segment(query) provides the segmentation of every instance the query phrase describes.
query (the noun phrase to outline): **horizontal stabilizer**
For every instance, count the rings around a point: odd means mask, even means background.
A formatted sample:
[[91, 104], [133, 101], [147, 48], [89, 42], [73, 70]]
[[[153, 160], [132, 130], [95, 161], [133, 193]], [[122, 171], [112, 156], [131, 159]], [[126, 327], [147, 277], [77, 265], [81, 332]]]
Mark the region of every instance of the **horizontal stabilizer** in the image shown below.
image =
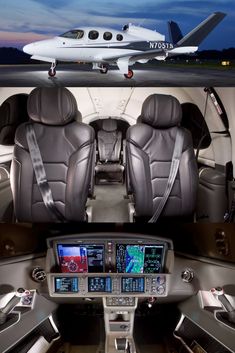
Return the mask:
[[202, 22], [189, 33], [177, 42], [178, 47], [179, 46], [199, 46], [199, 45], [208, 35], [223, 19], [226, 15], [226, 14], [220, 12], [216, 12], [216, 13], [211, 14], [207, 19]]
[[169, 21], [168, 24], [168, 28], [170, 43], [171, 41], [174, 45], [182, 39], [183, 37], [182, 33], [177, 23], [173, 21]]
[[186, 54], [190, 54], [195, 53], [198, 49], [198, 47], [196, 46], [182, 46], [180, 47], [176, 47], [173, 49], [169, 51], [169, 55]]

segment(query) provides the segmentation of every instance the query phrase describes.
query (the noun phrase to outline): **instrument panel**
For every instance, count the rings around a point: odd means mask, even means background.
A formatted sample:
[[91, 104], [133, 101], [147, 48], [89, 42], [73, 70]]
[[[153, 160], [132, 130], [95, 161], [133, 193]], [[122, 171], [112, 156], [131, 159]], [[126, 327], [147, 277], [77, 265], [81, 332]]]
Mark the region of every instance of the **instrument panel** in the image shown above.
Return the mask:
[[154, 276], [155, 275], [141, 276], [136, 275], [130, 276], [125, 276], [106, 274], [96, 274], [95, 276], [87, 275], [78, 275], [76, 276], [68, 274], [64, 275], [58, 274], [49, 274], [48, 276], [50, 295], [57, 297], [63, 295], [85, 297], [117, 295], [131, 295], [144, 297], [145, 296], [167, 296], [169, 277], [167, 274]]
[[93, 234], [85, 237], [81, 236], [66, 236], [55, 238], [50, 238], [48, 242], [48, 248], [47, 261], [49, 268], [47, 271], [47, 276], [49, 292], [51, 297], [81, 297], [126, 296], [144, 297], [147, 296], [167, 296], [173, 263], [173, 249], [172, 242], [164, 238], [160, 238], [145, 236], [126, 236], [118, 234]]

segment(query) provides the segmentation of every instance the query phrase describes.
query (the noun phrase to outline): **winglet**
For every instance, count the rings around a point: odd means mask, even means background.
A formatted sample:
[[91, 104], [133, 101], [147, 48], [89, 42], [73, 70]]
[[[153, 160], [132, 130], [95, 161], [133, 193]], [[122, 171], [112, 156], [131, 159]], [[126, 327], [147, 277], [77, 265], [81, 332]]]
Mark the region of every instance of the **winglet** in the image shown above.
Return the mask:
[[190, 32], [176, 43], [179, 46], [199, 46], [199, 45], [218, 24], [223, 20], [226, 15], [225, 13], [219, 12], [215, 12], [202, 22]]

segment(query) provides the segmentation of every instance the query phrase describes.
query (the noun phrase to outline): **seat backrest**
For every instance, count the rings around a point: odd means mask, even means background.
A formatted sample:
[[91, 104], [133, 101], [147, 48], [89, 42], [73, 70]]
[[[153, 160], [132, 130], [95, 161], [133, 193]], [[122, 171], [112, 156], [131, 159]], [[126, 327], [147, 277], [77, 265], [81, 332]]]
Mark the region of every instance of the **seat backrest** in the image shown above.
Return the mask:
[[162, 197], [165, 191], [170, 169], [175, 142], [177, 130], [182, 129], [184, 136], [183, 152], [181, 157], [179, 169], [177, 175], [172, 191], [163, 211], [161, 216], [169, 216], [173, 217], [184, 216], [189, 216], [193, 214], [195, 207], [198, 182], [198, 171], [192, 143], [192, 138], [189, 131], [179, 126], [182, 113], [179, 101], [174, 97], [167, 95], [163, 95], [153, 94], [146, 99], [143, 104], [141, 114], [141, 122], [129, 128], [127, 132], [127, 163], [128, 173], [130, 180], [130, 187], [134, 196], [136, 217], [151, 217], [157, 208]]
[[108, 119], [104, 119], [102, 122], [102, 130], [99, 130], [97, 134], [98, 144], [99, 160], [102, 162], [119, 162], [122, 144], [122, 132], [117, 130], [117, 124], [116, 120], [110, 118]]
[[[53, 198], [56, 206], [68, 221], [85, 221], [85, 207], [91, 178], [91, 174], [95, 136], [93, 128], [88, 125], [74, 120], [77, 118], [77, 106], [75, 98], [70, 91], [65, 88], [36, 88], [30, 94], [28, 100], [28, 111], [35, 133], [42, 158], [48, 182], [51, 189]], [[13, 194], [14, 205], [16, 220], [23, 222], [51, 222], [51, 216], [44, 204], [36, 181], [26, 138], [26, 122], [18, 127], [15, 138], [15, 144], [11, 172], [11, 183]]]

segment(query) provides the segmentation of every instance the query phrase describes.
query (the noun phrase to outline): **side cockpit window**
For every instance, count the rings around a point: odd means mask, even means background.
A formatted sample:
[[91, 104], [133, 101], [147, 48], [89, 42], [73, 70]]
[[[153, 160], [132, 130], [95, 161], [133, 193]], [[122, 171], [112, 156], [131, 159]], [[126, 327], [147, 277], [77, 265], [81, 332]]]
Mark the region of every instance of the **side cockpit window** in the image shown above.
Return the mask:
[[96, 40], [99, 36], [99, 32], [95, 30], [91, 30], [88, 35], [88, 38], [92, 40]]
[[112, 39], [112, 33], [110, 32], [105, 32], [103, 35], [103, 39], [108, 41]]
[[72, 39], [81, 39], [84, 35], [84, 31], [82, 30], [71, 30], [59, 36], [62, 37]]

